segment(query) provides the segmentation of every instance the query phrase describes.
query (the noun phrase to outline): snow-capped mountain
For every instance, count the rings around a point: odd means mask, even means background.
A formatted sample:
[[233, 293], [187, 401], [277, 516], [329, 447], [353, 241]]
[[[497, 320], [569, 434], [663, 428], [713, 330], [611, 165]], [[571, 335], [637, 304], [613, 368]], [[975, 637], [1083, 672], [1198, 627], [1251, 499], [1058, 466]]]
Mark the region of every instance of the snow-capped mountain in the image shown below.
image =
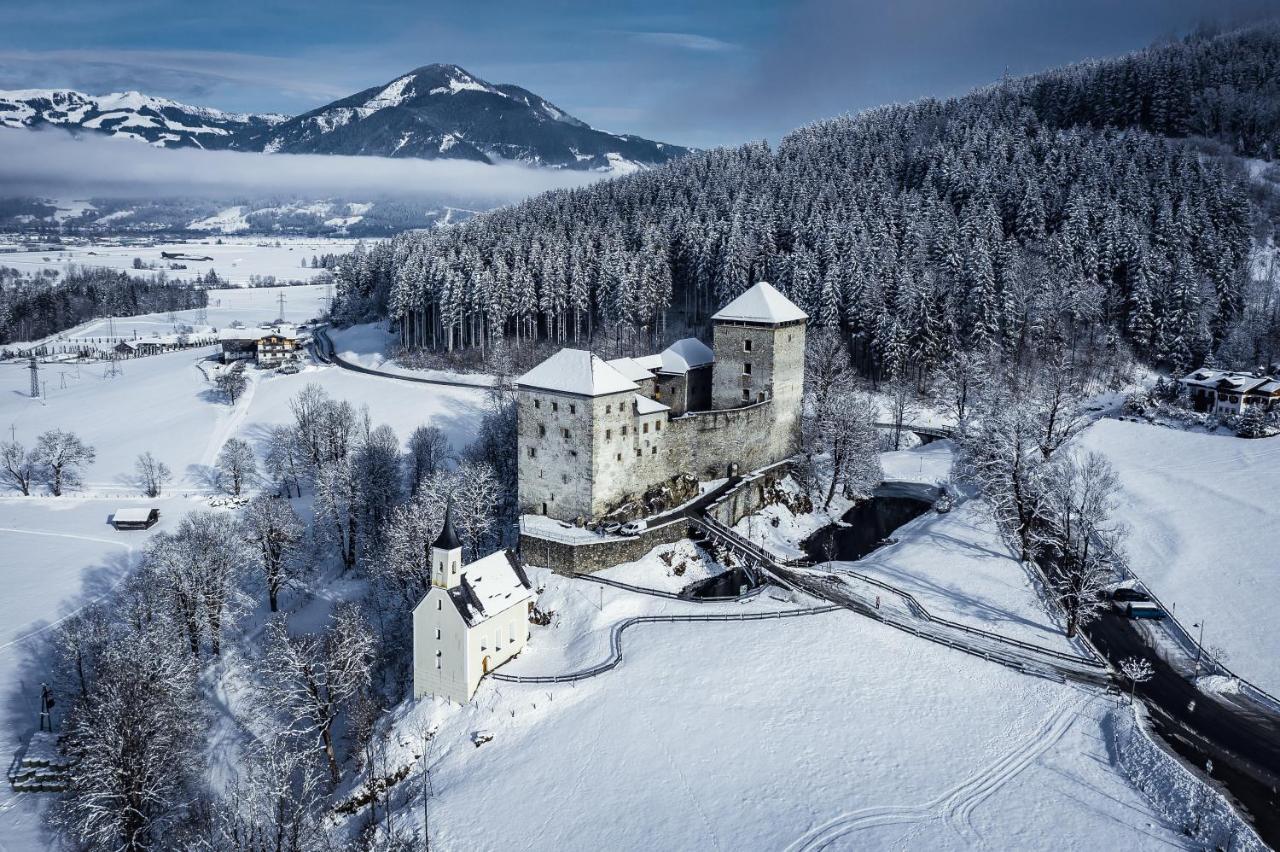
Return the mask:
[[194, 106], [133, 91], [96, 96], [70, 90], [18, 90], [0, 92], [0, 127], [39, 127], [45, 125], [57, 125], [73, 131], [89, 131], [145, 141], [160, 147], [198, 147], [210, 149], [240, 148], [242, 138], [266, 131], [271, 127], [287, 120], [286, 116], [229, 113], [210, 108]]
[[512, 160], [545, 166], [619, 171], [658, 164], [687, 153], [687, 148], [596, 130], [539, 96], [516, 85], [489, 83], [452, 64], [423, 66], [384, 85], [374, 87], [289, 120], [262, 133], [259, 148], [271, 152], [341, 154], [436, 159], [465, 159], [486, 162]]

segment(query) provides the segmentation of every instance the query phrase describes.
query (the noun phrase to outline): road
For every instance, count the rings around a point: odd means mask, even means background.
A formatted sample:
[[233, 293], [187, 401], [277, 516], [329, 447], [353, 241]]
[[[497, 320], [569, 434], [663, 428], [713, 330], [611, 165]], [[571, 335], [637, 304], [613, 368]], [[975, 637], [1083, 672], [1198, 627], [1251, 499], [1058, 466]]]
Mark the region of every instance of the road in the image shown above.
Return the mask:
[[1246, 699], [1208, 693], [1201, 690], [1155, 649], [1137, 622], [1109, 612], [1085, 628], [1085, 633], [1099, 650], [1114, 664], [1127, 657], [1141, 657], [1151, 662], [1156, 672], [1152, 680], [1138, 686], [1138, 694], [1150, 709], [1152, 717], [1160, 732], [1182, 755], [1203, 769], [1206, 757], [1213, 761], [1212, 775], [1226, 786], [1241, 808], [1252, 816], [1259, 835], [1272, 847], [1280, 847], [1280, 718]]
[[316, 360], [322, 363], [332, 364], [347, 370], [385, 378], [397, 379], [416, 383], [484, 390], [490, 387], [479, 381], [453, 380], [427, 376], [414, 376], [383, 372], [378, 370], [357, 365], [343, 359], [337, 355], [334, 345], [323, 327], [317, 327], [313, 333], [313, 341], [309, 348]]

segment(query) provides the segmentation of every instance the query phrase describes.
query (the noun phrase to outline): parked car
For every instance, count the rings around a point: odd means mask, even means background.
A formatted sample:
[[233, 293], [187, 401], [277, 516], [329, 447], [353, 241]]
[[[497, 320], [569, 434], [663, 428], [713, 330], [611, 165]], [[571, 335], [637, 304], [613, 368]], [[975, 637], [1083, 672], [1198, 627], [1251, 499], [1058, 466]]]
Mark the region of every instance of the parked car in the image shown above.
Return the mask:
[[600, 525], [600, 532], [607, 535], [617, 535], [622, 528], [622, 524], [618, 522], [605, 522]]
[[633, 536], [641, 535], [647, 528], [647, 520], [639, 519], [630, 522], [622, 526], [620, 530], [622, 535]]
[[1114, 611], [1127, 617], [1135, 619], [1162, 619], [1167, 616], [1162, 609], [1146, 592], [1130, 587], [1122, 587], [1115, 590], [1111, 595], [1112, 607]]
[[290, 362], [282, 365], [277, 368], [277, 372], [285, 374], [296, 374], [300, 372], [300, 367], [294, 363]]
[[1150, 619], [1157, 620], [1166, 618], [1166, 614], [1159, 605], [1152, 601], [1136, 601], [1128, 603], [1124, 613], [1128, 617], [1134, 619]]

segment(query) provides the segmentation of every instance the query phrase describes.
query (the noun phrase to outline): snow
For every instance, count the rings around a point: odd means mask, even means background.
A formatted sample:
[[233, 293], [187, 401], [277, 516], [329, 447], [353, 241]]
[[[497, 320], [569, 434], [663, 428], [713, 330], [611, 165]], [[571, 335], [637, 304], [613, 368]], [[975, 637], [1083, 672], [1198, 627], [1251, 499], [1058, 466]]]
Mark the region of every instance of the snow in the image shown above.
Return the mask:
[[770, 284], [762, 281], [756, 284], [722, 308], [712, 316], [713, 320], [777, 324], [805, 320], [809, 317], [797, 306], [785, 297]]
[[585, 350], [565, 348], [551, 356], [518, 379], [518, 385], [525, 387], [591, 397], [637, 390], [636, 384], [597, 356]]
[[[619, 564], [598, 572], [598, 576], [647, 589], [677, 593], [689, 585], [720, 574], [725, 570], [724, 566], [714, 561], [700, 548], [689, 540], [682, 540], [672, 544], [657, 546], [638, 560]], [[677, 568], [682, 569], [682, 574], [674, 573]]]
[[391, 360], [390, 353], [395, 351], [399, 345], [398, 337], [384, 328], [380, 323], [356, 325], [343, 329], [329, 329], [325, 332], [334, 345], [336, 354], [344, 361], [373, 370], [385, 375], [421, 379], [435, 379], [486, 388], [493, 386], [495, 376], [479, 373], [460, 373], [444, 370], [408, 368]]
[[411, 74], [398, 79], [387, 86], [377, 95], [366, 102], [363, 107], [368, 110], [374, 111], [399, 105], [411, 95], [406, 95], [406, 89], [415, 79], [415, 75]]
[[1227, 653], [1224, 662], [1238, 674], [1274, 694], [1280, 694], [1280, 661], [1270, 627], [1280, 603], [1275, 554], [1280, 551], [1280, 479], [1276, 465], [1280, 458], [1280, 438], [1246, 440], [1232, 436], [1192, 432], [1141, 423], [1104, 419], [1094, 424], [1077, 439], [1081, 449], [1102, 453], [1116, 469], [1123, 493], [1115, 517], [1129, 528], [1125, 547], [1131, 568], [1167, 607], [1176, 607], [1176, 617], [1186, 626], [1204, 622], [1206, 647], [1219, 646]]
[[[533, 836], [538, 848], [569, 850], [608, 849], [1033, 848], [1078, 849], [1161, 849], [1185, 845], [1112, 765], [1105, 737], [1112, 699], [1008, 670], [919, 640], [846, 612], [765, 621], [645, 624], [625, 633], [623, 663], [611, 672], [570, 685], [526, 685], [483, 680], [474, 702], [460, 709], [430, 699], [398, 707], [389, 770], [412, 764], [401, 795], [416, 796], [421, 784], [416, 722], [439, 725], [432, 748], [431, 842], [441, 848], [527, 848]], [[607, 655], [609, 628], [629, 615], [692, 612], [730, 613], [788, 608], [764, 595], [747, 605], [663, 601], [542, 574], [540, 608], [555, 613], [551, 627], [534, 627], [530, 645], [503, 673], [544, 673], [597, 662]], [[421, 826], [421, 800], [407, 799], [394, 815], [403, 825]], [[493, 737], [477, 748], [471, 735], [482, 731]], [[502, 808], [491, 807], [500, 789]]]
[[521, 603], [532, 601], [535, 596], [531, 590], [525, 586], [505, 551], [496, 551], [465, 566], [462, 578], [474, 593], [480, 605], [478, 616], [464, 613], [469, 626], [475, 626]]
[[653, 373], [640, 364], [636, 359], [628, 357], [620, 357], [606, 361], [609, 366], [614, 368], [626, 378], [638, 382], [654, 379]]
[[[247, 237], [224, 239], [220, 245], [213, 239], [172, 242], [104, 240], [67, 241], [61, 249], [50, 247], [43, 250], [0, 253], [0, 264], [29, 272], [50, 268], [64, 273], [72, 265], [110, 268], [148, 275], [146, 270], [132, 270], [134, 257], [155, 265], [174, 279], [194, 278], [212, 269], [221, 277], [234, 284], [246, 284], [250, 275], [273, 276], [283, 281], [311, 279], [325, 270], [301, 266], [301, 259], [323, 254], [345, 254], [354, 248], [357, 240], [338, 238], [272, 238], [269, 245]], [[161, 257], [162, 252], [213, 257], [211, 262], [180, 260], [186, 270], [168, 270], [170, 261]], [[225, 209], [214, 218], [226, 216], [229, 212]]]
[[633, 402], [635, 413], [639, 415], [645, 415], [658, 413], [670, 410], [670, 407], [658, 401], [645, 396], [641, 394], [635, 394]]
[[684, 338], [673, 343], [661, 353], [661, 370], [668, 373], [679, 374], [685, 374], [690, 369], [713, 364], [715, 359], [714, 351], [703, 342], [695, 338]]
[[251, 226], [245, 217], [246, 207], [241, 205], [226, 208], [213, 216], [189, 223], [187, 227], [193, 230], [207, 230], [222, 233], [234, 233], [249, 230]]

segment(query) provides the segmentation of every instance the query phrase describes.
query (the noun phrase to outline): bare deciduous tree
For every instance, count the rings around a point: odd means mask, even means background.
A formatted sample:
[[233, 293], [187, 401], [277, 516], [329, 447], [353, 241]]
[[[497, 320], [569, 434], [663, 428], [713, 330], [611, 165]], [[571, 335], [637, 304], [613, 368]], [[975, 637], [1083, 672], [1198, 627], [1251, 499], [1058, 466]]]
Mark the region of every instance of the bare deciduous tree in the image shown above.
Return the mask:
[[237, 438], [229, 438], [218, 454], [217, 466], [222, 479], [222, 484], [232, 495], [239, 496], [244, 487], [255, 482], [258, 476], [256, 457], [247, 442]]
[[229, 404], [234, 405], [236, 401], [243, 393], [247, 387], [248, 380], [242, 371], [234, 369], [228, 369], [218, 374], [215, 380], [215, 384], [219, 391], [227, 397]]
[[289, 718], [292, 733], [302, 738], [316, 737], [326, 757], [332, 782], [337, 785], [341, 776], [334, 740], [334, 725], [339, 716], [370, 682], [370, 667], [374, 648], [372, 635], [353, 605], [342, 605], [335, 610], [331, 625], [319, 634], [291, 635], [285, 618], [279, 615], [266, 628], [265, 649], [260, 666], [260, 687], [269, 707], [277, 709]]
[[1151, 680], [1154, 676], [1154, 668], [1148, 660], [1136, 657], [1129, 657], [1120, 661], [1119, 665], [1122, 675], [1131, 681], [1130, 705], [1134, 702], [1137, 684]]
[[147, 497], [155, 498], [161, 495], [163, 487], [171, 481], [172, 475], [170, 470], [165, 464], [154, 457], [151, 452], [147, 451], [139, 455], [135, 463], [135, 469], [140, 486]]
[[448, 441], [442, 430], [435, 426], [420, 426], [411, 434], [408, 444], [410, 492], [416, 494], [423, 479], [439, 470], [447, 454], [448, 448]]
[[0, 462], [3, 466], [4, 475], [8, 478], [11, 484], [25, 496], [30, 496], [30, 489], [38, 467], [38, 463], [34, 451], [27, 451], [23, 445], [15, 440], [0, 444]]
[[96, 457], [93, 447], [85, 444], [73, 433], [59, 429], [52, 429], [40, 435], [33, 453], [35, 461], [45, 468], [47, 482], [53, 496], [61, 496], [64, 488], [73, 487], [80, 482], [80, 468], [92, 462]]
[[278, 612], [278, 594], [289, 583], [292, 564], [292, 551], [302, 538], [303, 528], [302, 523], [287, 500], [265, 496], [256, 497], [245, 509], [241, 523], [241, 530], [256, 554], [256, 562], [263, 579], [271, 612]]

